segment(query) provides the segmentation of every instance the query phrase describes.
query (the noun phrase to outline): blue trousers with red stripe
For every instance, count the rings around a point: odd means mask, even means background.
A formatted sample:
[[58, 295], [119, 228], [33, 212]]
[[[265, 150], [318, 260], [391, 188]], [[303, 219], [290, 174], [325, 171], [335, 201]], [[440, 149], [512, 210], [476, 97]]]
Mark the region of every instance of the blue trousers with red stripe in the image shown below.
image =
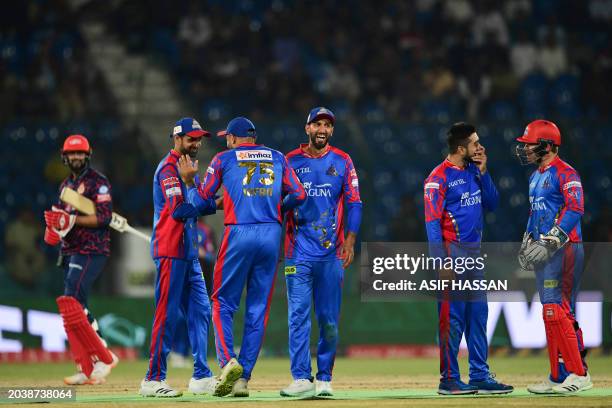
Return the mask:
[[198, 259], [192, 260], [186, 260], [162, 257], [154, 259], [157, 270], [155, 293], [155, 311], [151, 341], [149, 365], [146, 376], [146, 380], [160, 381], [166, 378], [167, 364], [167, 356], [172, 346], [175, 332], [181, 311], [187, 319], [188, 333], [194, 361], [194, 367], [193, 378], [198, 379], [211, 377], [212, 373], [207, 364], [207, 353], [208, 331], [210, 316], [210, 307], [203, 275]]
[[226, 225], [214, 272], [212, 302], [216, 349], [219, 364], [222, 368], [231, 358], [235, 358], [233, 335], [233, 317], [239, 306], [242, 293], [246, 285], [246, 309], [242, 342], [238, 360], [244, 369], [243, 378], [249, 380], [262, 344], [272, 295], [280, 248], [281, 226], [275, 222], [264, 224]]
[[313, 301], [319, 328], [319, 337], [317, 353], [317, 379], [323, 381], [331, 381], [338, 339], [338, 326], [342, 296], [342, 288], [344, 271], [341, 260], [336, 259], [328, 261], [306, 261], [286, 260], [285, 275], [287, 284], [289, 337], [289, 350], [291, 365], [291, 372], [294, 379], [312, 379], [310, 345], [311, 323], [310, 314]]
[[[557, 251], [547, 263], [536, 269], [536, 282], [541, 303], [544, 304], [560, 304], [574, 326], [584, 368], [587, 369], [585, 358], [583, 335], [575, 316], [576, 297], [579, 290], [584, 262], [584, 249], [582, 243], [568, 243], [561, 250]], [[569, 374], [563, 362], [560, 359], [559, 366], [559, 378], [550, 378], [556, 382], [563, 382]]]
[[487, 363], [488, 349], [486, 330], [488, 315], [488, 305], [486, 301], [447, 300], [438, 302], [439, 320], [440, 371], [441, 381], [454, 380], [460, 380], [460, 375], [457, 358], [462, 337], [465, 333], [469, 356], [469, 376], [471, 380], [479, 381], [489, 377], [489, 367]]
[[[490, 377], [489, 367], [487, 362], [488, 354], [487, 328], [488, 312], [488, 305], [485, 291], [467, 291], [445, 292], [438, 301], [439, 325], [440, 368], [441, 381], [460, 380], [460, 374], [457, 359], [462, 338], [465, 334], [468, 349], [469, 373], [470, 380], [479, 381]], [[456, 259], [463, 257], [476, 258], [480, 256], [480, 243], [447, 243], [445, 247], [449, 256]], [[484, 278], [484, 270], [466, 266], [465, 271], [455, 273], [454, 279], [473, 282]]]

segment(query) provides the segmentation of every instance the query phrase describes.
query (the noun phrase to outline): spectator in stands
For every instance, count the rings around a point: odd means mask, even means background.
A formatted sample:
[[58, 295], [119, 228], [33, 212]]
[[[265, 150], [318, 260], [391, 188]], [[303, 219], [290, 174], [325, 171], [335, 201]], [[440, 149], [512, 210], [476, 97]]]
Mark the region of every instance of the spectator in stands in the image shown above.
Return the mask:
[[568, 67], [566, 52], [565, 48], [558, 43], [557, 36], [550, 32], [545, 39], [543, 44], [539, 48], [537, 55], [537, 61], [539, 69], [550, 79], [553, 79], [557, 77], [561, 74], [567, 71]]
[[355, 72], [349, 65], [341, 61], [338, 65], [329, 67], [326, 79], [324, 85], [325, 92], [331, 99], [344, 99], [351, 103], [355, 103], [359, 97], [361, 92], [360, 84]]
[[453, 74], [442, 59], [439, 59], [433, 62], [432, 67], [425, 72], [423, 78], [424, 83], [429, 95], [435, 98], [442, 98], [448, 96], [448, 94], [455, 90], [456, 82]]
[[207, 16], [203, 14], [199, 6], [199, 3], [192, 3], [189, 12], [181, 18], [178, 28], [178, 40], [184, 45], [194, 50], [198, 50], [207, 45], [212, 38], [213, 34], [213, 27], [211, 22]]
[[517, 41], [511, 46], [510, 54], [510, 58], [514, 74], [519, 78], [523, 78], [538, 68], [537, 63], [538, 57], [535, 45], [531, 42], [527, 31], [523, 30], [518, 33]]
[[477, 121], [482, 103], [489, 99], [491, 88], [491, 80], [489, 76], [486, 72], [482, 72], [478, 67], [483, 65], [483, 63], [474, 62], [474, 64], [470, 65], [466, 75], [459, 78], [458, 83], [458, 89], [460, 97], [463, 99], [466, 105], [466, 110], [467, 116], [470, 121]]
[[496, 3], [485, 0], [481, 0], [478, 4], [478, 12], [474, 19], [472, 26], [474, 41], [477, 46], [483, 45], [488, 35], [492, 35], [496, 43], [505, 46], [509, 45], [509, 34], [507, 26], [502, 14], [497, 7]]
[[474, 16], [474, 11], [471, 2], [467, 0], [444, 0], [443, 7], [443, 17], [450, 22], [457, 25], [462, 26], [467, 26]]
[[5, 239], [6, 253], [11, 255], [7, 258], [8, 273], [15, 281], [28, 288], [34, 288], [40, 281], [39, 277], [45, 272], [45, 257], [38, 247], [42, 236], [42, 231], [40, 225], [35, 219], [34, 213], [28, 209], [21, 210], [16, 218], [6, 226]]

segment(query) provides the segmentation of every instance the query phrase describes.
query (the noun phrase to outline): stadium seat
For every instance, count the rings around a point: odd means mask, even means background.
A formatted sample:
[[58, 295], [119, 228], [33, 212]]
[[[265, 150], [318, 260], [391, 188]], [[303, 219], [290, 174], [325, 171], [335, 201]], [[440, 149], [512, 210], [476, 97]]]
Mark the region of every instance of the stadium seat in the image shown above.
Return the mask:
[[537, 118], [546, 117], [548, 112], [547, 107], [547, 99], [546, 94], [548, 87], [548, 82], [545, 76], [541, 74], [531, 74], [525, 78], [521, 84], [519, 94], [519, 103], [522, 109], [523, 116], [529, 120]]

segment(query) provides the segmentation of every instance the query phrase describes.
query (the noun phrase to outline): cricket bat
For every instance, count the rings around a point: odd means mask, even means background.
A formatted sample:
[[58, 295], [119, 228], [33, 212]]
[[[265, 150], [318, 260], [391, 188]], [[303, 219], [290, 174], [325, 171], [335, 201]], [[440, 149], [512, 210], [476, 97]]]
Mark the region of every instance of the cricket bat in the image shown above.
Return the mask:
[[[94, 215], [96, 211], [94, 202], [88, 198], [80, 194], [74, 190], [68, 187], [64, 187], [60, 194], [60, 200], [68, 204], [82, 213], [86, 215]], [[129, 225], [126, 218], [114, 212], [113, 211], [111, 221], [109, 225], [112, 228], [122, 233], [126, 232], [137, 236], [149, 242], [151, 238], [147, 235], [137, 230]]]

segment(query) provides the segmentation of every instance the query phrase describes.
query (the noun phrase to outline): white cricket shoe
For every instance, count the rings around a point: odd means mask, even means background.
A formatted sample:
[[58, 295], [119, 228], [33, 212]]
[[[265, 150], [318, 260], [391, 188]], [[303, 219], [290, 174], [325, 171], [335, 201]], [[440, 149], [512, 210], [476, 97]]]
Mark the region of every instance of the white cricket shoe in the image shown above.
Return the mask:
[[563, 394], [572, 394], [591, 389], [593, 387], [593, 383], [591, 381], [590, 375], [588, 372], [583, 376], [579, 376], [573, 373], [570, 373], [563, 383], [554, 386], [552, 389], [554, 393]]
[[233, 387], [230, 395], [233, 397], [249, 397], [248, 382], [247, 380], [243, 378], [239, 378], [236, 382]]
[[322, 381], [316, 380], [315, 387], [315, 396], [333, 396], [333, 390], [331, 386], [331, 381]]
[[214, 396], [224, 396], [230, 394], [232, 390], [234, 385], [242, 375], [243, 371], [243, 368], [238, 361], [233, 357], [223, 368], [220, 375], [219, 375], [217, 384], [214, 392]]
[[562, 384], [552, 381], [549, 377], [540, 383], [530, 385], [526, 388], [530, 393], [539, 394], [554, 394], [553, 387]]
[[109, 352], [112, 356], [113, 360], [111, 364], [107, 364], [101, 361], [96, 361], [93, 368], [92, 372], [90, 376], [90, 380], [94, 382], [103, 382], [110, 373], [112, 369], [118, 365], [119, 359], [113, 352]]
[[188, 386], [188, 391], [194, 394], [207, 394], [211, 395], [214, 393], [217, 383], [216, 377], [208, 377], [199, 379], [191, 378]]
[[88, 377], [84, 373], [79, 371], [73, 375], [64, 378], [63, 380], [66, 385], [81, 385], [90, 384], [95, 385], [100, 383], [92, 383]]
[[295, 379], [289, 386], [285, 388], [280, 391], [280, 395], [286, 397], [307, 397], [315, 395], [315, 384], [311, 380], [307, 379]]
[[182, 392], [176, 390], [169, 386], [165, 380], [161, 381], [148, 381], [144, 379], [141, 381], [140, 394], [145, 397], [150, 397], [169, 398], [178, 397], [182, 396]]

